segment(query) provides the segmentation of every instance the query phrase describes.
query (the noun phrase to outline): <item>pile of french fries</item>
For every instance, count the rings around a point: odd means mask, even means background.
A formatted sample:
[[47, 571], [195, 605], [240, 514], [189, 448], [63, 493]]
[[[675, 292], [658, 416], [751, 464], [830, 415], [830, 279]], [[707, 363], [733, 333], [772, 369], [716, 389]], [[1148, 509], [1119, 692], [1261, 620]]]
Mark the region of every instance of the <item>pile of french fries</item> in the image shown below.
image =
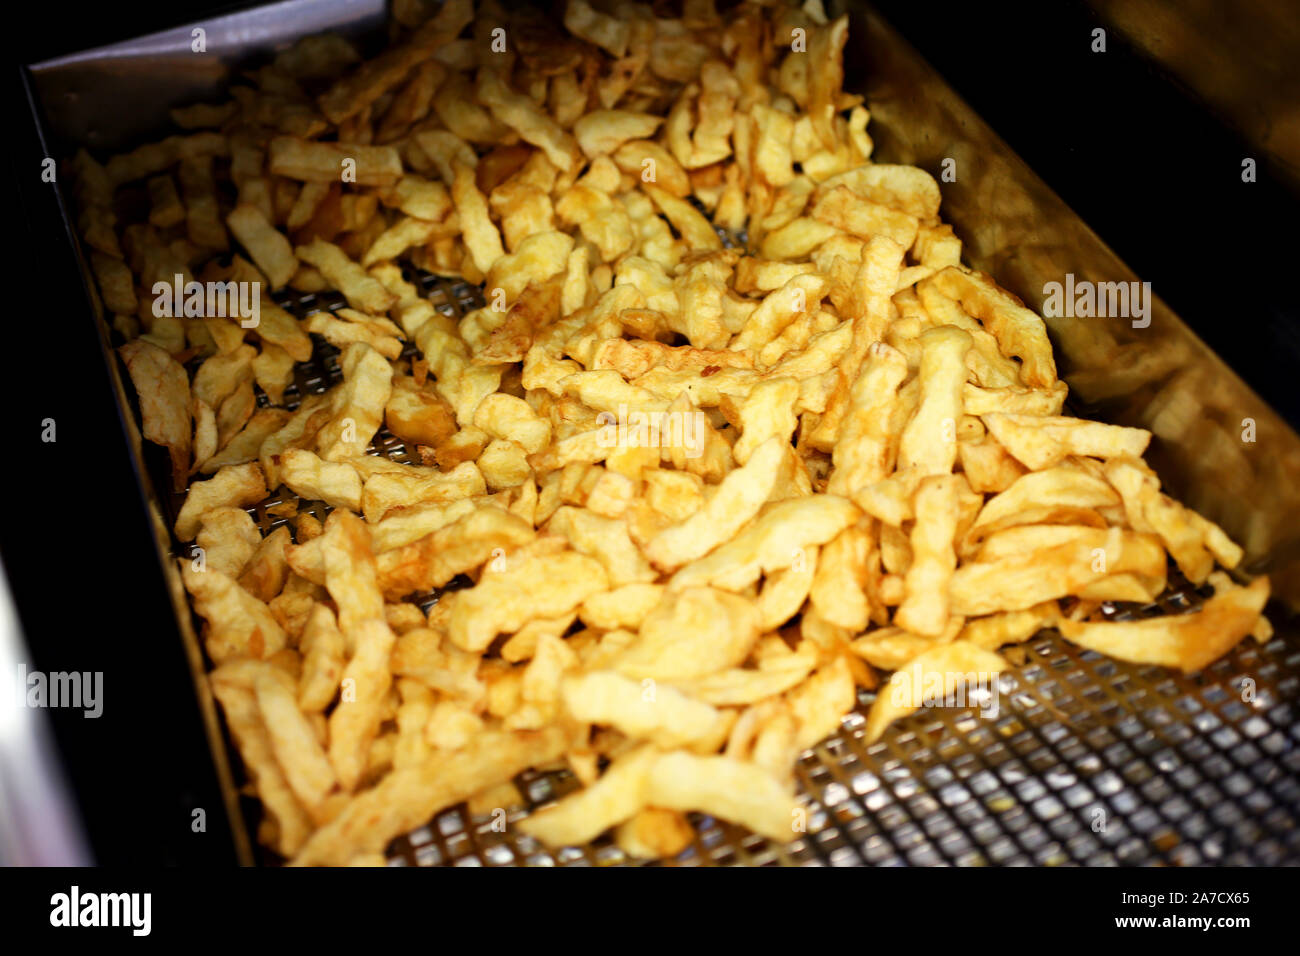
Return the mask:
[[[1167, 497], [1142, 459], [1149, 432], [1061, 416], [1065, 395], [1042, 319], [985, 275], [965, 268], [934, 179], [919, 168], [873, 163], [866, 106], [842, 88], [847, 18], [829, 20], [819, 4], [683, 2], [676, 15], [627, 0], [567, 0], [561, 23], [468, 0], [396, 2], [390, 48], [366, 63], [339, 37], [308, 37], [242, 79], [229, 102], [174, 110], [181, 133], [100, 163], [83, 151], [73, 161], [82, 232], [141, 407], [144, 437], [169, 449], [176, 491], [189, 490], [175, 525], [181, 574], [202, 624], [214, 691], [264, 811], [260, 839], [297, 864], [381, 863], [388, 842], [463, 800], [479, 811], [521, 803], [510, 781], [528, 768], [569, 767], [584, 787], [516, 825], [548, 846], [582, 844], [613, 828], [619, 846], [639, 858], [676, 855], [693, 839], [686, 813], [701, 811], [786, 842], [802, 829], [793, 768], [799, 753], [838, 729], [863, 688], [879, 691], [866, 721], [866, 739], [960, 681], [1006, 668], [998, 649], [1055, 626], [1069, 641], [1120, 659], [1196, 671], [1249, 635], [1268, 636], [1266, 577], [1242, 585], [1227, 575], [1243, 554], [1219, 527]], [[158, 316], [154, 288], [178, 275], [203, 283], [259, 283], [264, 293], [255, 327], [206, 307]], [[1215, 591], [1196, 612], [1115, 623], [1099, 614], [1104, 602], [1152, 602], [1165, 590], [1170, 558], [1187, 580]], [[338, 348], [342, 382], [284, 408], [294, 366], [312, 356], [315, 336]], [[436, 308], [409, 279], [421, 271], [481, 284], [486, 305], [458, 319]], [[288, 500], [270, 508], [287, 522], [263, 538], [248, 511], [280, 487], [331, 509], [323, 524]], [[268, 293], [338, 290], [348, 307], [294, 319]], [[382, 428], [403, 442], [414, 465], [367, 453]], [[746, 241], [730, 249], [715, 226]]]

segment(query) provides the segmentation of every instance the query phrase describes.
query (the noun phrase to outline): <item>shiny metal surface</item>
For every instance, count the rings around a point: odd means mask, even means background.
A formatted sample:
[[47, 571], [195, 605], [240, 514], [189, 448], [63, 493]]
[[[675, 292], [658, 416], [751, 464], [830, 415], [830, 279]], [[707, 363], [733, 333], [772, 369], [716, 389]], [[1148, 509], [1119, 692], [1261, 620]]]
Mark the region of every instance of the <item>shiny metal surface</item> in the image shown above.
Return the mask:
[[[1196, 677], [1113, 661], [1068, 645], [1050, 631], [1009, 652], [999, 714], [984, 718], [973, 708], [935, 708], [901, 721], [872, 746], [862, 742], [866, 692], [839, 732], [803, 754], [796, 774], [810, 804], [809, 833], [782, 847], [720, 822], [696, 816], [696, 842], [669, 865], [1271, 863], [1300, 861], [1300, 648], [1291, 625], [1264, 645], [1248, 641]], [[1147, 426], [1157, 434], [1151, 457], [1170, 491], [1217, 520], [1248, 547], [1250, 567], [1273, 572], [1276, 592], [1300, 602], [1300, 504], [1300, 440], [1158, 300], [1150, 326], [1139, 330], [1118, 319], [1052, 321], [1061, 370], [1071, 385], [1076, 409], [1106, 420]], [[956, 159], [957, 180], [944, 184], [944, 212], [966, 244], [970, 261], [1040, 308], [1044, 284], [1069, 274], [1102, 282], [1135, 279], [1102, 242], [991, 132], [889, 26], [862, 4], [853, 3], [845, 85], [868, 96], [878, 160], [915, 163], [939, 175], [945, 158]], [[291, 1], [220, 19], [227, 42], [215, 62], [193, 60], [178, 44], [189, 28], [37, 66], [32, 73], [50, 127], [68, 144], [121, 145], [158, 126], [168, 106], [215, 96], [235, 65], [331, 22], [359, 34], [382, 23], [382, 2]], [[553, 853], [458, 806], [393, 845], [389, 854], [396, 865], [605, 865], [630, 863], [609, 840]], [[238, 805], [229, 755], [207, 684], [193, 621], [171, 559], [169, 524], [176, 502], [160, 493], [166, 466], [158, 448], [142, 446], [129, 397], [109, 357], [147, 497], [229, 806]], [[508, 813], [515, 820], [575, 785], [564, 773], [522, 775], [517, 782], [526, 802]], [[295, 395], [324, 390], [339, 377], [334, 350], [320, 343], [312, 360], [295, 370]], [[432, 301], [458, 315], [476, 301], [480, 290], [426, 276], [419, 278]], [[326, 294], [281, 303], [298, 315], [342, 304]], [[374, 451], [401, 460], [407, 454], [401, 443], [381, 432]], [[275, 497], [250, 510], [264, 531], [280, 521], [265, 510]], [[1255, 420], [1256, 442], [1241, 442], [1242, 419]], [[93, 112], [82, 98], [88, 84], [97, 85]]]
[[67, 787], [44, 711], [26, 704], [29, 656], [4, 572], [0, 565], [0, 866], [88, 866], [93, 862], [81, 828], [81, 823]]
[[[357, 38], [378, 31], [387, 20], [384, 0], [289, 0], [186, 25], [117, 44], [50, 60], [31, 66], [45, 115], [45, 130], [56, 146], [71, 144], [110, 151], [126, 149], [165, 127], [171, 106], [215, 99], [236, 72], [252, 59], [284, 48], [300, 37], [330, 31]], [[196, 28], [202, 28], [205, 52], [193, 51]]]

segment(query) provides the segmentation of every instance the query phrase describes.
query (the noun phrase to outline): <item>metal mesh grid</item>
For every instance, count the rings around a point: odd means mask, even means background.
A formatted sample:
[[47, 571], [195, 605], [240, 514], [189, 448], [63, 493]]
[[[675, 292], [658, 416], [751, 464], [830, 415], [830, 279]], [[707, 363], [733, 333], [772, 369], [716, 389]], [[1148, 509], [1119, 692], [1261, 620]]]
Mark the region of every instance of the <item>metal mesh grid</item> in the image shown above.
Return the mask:
[[[1279, 635], [1261, 645], [1249, 638], [1201, 674], [1189, 677], [1157, 667], [1127, 664], [1070, 645], [1050, 630], [1003, 652], [1014, 665], [1000, 676], [998, 715], [981, 717], [980, 705], [927, 708], [893, 725], [877, 743], [864, 744], [865, 715], [876, 694], [860, 690], [857, 709], [843, 719], [841, 730], [802, 755], [796, 770], [800, 793], [807, 798], [807, 833], [782, 846], [722, 820], [691, 814], [696, 839], [680, 856], [649, 865], [712, 866], [1281, 864], [1300, 860], [1300, 646]], [[389, 846], [391, 866], [595, 866], [647, 864], [626, 856], [608, 835], [582, 847], [552, 850], [513, 829], [514, 823], [579, 786], [570, 771], [524, 773], [514, 780], [525, 804], [506, 809], [507, 825], [459, 804]], [[325, 391], [341, 379], [337, 349], [315, 338], [314, 356], [296, 367], [283, 404], [294, 409], [305, 394]], [[478, 287], [422, 273], [407, 274], [441, 312], [459, 317], [484, 303]], [[288, 500], [323, 521], [329, 508], [281, 489], [249, 510], [264, 535], [289, 520], [266, 510]], [[1198, 602], [1194, 591], [1177, 588], [1151, 608], [1104, 607], [1108, 617], [1187, 611]], [[277, 302], [298, 317], [346, 305], [340, 293], [276, 296]], [[371, 450], [396, 461], [420, 463], [399, 439], [382, 427]], [[150, 455], [155, 488], [168, 488], [166, 455]], [[185, 496], [173, 494], [166, 503], [172, 521]], [[436, 593], [414, 598], [426, 611]], [[244, 801], [254, 824], [257, 803]]]

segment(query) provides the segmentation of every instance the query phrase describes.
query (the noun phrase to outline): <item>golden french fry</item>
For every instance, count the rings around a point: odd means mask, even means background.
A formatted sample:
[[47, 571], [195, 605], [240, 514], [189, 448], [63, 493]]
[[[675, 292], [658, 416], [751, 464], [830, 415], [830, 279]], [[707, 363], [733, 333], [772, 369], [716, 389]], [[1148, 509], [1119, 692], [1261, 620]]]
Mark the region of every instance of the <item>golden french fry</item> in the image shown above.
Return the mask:
[[646, 548], [647, 557], [660, 568], [671, 570], [702, 556], [731, 537], [755, 515], [769, 496], [775, 483], [779, 467], [784, 457], [783, 444], [779, 438], [773, 437], [762, 443], [754, 452], [746, 464], [727, 474], [714, 496], [696, 513], [679, 524], [664, 530]]
[[196, 610], [209, 624], [204, 643], [209, 655], [218, 664], [233, 657], [242, 656], [266, 659], [286, 646], [286, 635], [265, 605], [226, 574], [214, 569], [198, 570], [190, 559], [181, 558], [180, 563], [184, 585], [194, 599]]
[[245, 765], [256, 785], [262, 802], [275, 825], [275, 849], [286, 856], [296, 853], [312, 833], [313, 824], [305, 809], [298, 801], [275, 757], [270, 738], [257, 703], [255, 692], [244, 675], [219, 667], [210, 675], [213, 694], [221, 704], [226, 721]]
[[764, 836], [780, 841], [790, 837], [798, 820], [795, 801], [782, 784], [759, 767], [723, 756], [697, 756], [681, 750], [660, 756], [653, 766], [646, 783], [646, 794], [651, 805], [687, 812], [696, 811], [712, 814], [737, 822]]
[[339, 625], [353, 651], [341, 678], [341, 703], [329, 717], [329, 760], [344, 791], [354, 789], [364, 770], [368, 748], [378, 731], [382, 716], [381, 706], [392, 681], [387, 659], [396, 640], [383, 614], [383, 598], [378, 586], [373, 554], [370, 549], [369, 534], [362, 521], [346, 511], [332, 512], [321, 540], [327, 588], [339, 609]]
[[601, 563], [582, 555], [568, 551], [555, 554], [506, 557], [504, 570], [488, 569], [477, 586], [461, 595], [453, 608], [447, 636], [457, 647], [470, 651], [482, 651], [500, 633], [514, 631], [535, 617], [556, 617], [574, 610], [593, 594], [608, 590], [608, 578]]
[[315, 267], [333, 287], [343, 293], [352, 307], [366, 313], [378, 315], [385, 312], [396, 303], [396, 296], [385, 288], [381, 282], [371, 276], [336, 245], [318, 238], [306, 245], [300, 245], [293, 251], [299, 259]]
[[257, 677], [254, 688], [258, 706], [268, 733], [272, 749], [290, 787], [301, 804], [310, 811], [322, 805], [336, 784], [333, 770], [306, 716], [299, 708], [294, 693], [292, 679], [268, 664]]
[[968, 332], [949, 326], [942, 326], [923, 333], [921, 367], [918, 373], [921, 393], [916, 413], [903, 431], [899, 447], [898, 467], [902, 469], [915, 468], [928, 475], [950, 473], [957, 458], [957, 424], [963, 412], [962, 389], [966, 374], [965, 357], [971, 343]]
[[870, 743], [878, 739], [890, 723], [933, 701], [946, 699], [962, 684], [971, 685], [992, 682], [1008, 665], [1000, 655], [966, 642], [953, 641], [922, 652], [898, 669], [887, 684], [882, 687], [867, 717], [865, 740]]
[[1008, 293], [998, 288], [986, 274], [975, 272], [968, 272], [956, 266], [949, 266], [933, 277], [922, 282], [923, 286], [929, 284], [943, 294], [959, 302], [968, 313], [981, 321], [996, 338], [1003, 354], [1021, 359], [1024, 383], [1031, 387], [1049, 387], [1056, 381], [1056, 369], [1043, 320]]
[[1106, 530], [1089, 528], [1066, 542], [1026, 552], [1022, 551], [997, 560], [984, 560], [964, 565], [953, 574], [949, 589], [952, 615], [975, 616], [1006, 610], [1024, 609], [1045, 601], [1078, 593], [1082, 588], [1111, 574], [1134, 573], [1163, 583], [1165, 571], [1165, 552], [1157, 536], [1113, 528]]
[[666, 749], [689, 745], [714, 734], [722, 716], [714, 707], [691, 698], [669, 686], [648, 686], [610, 671], [598, 671], [566, 677], [561, 688], [565, 711], [574, 719], [584, 723], [610, 726], [633, 738], [645, 738]]
[[255, 206], [240, 204], [227, 216], [226, 221], [232, 234], [247, 251], [257, 266], [269, 279], [270, 287], [267, 291], [284, 287], [297, 269], [297, 264], [291, 244], [268, 220], [262, 210]]
[[1106, 463], [1105, 476], [1122, 497], [1129, 523], [1135, 530], [1157, 533], [1186, 577], [1195, 584], [1201, 584], [1213, 568], [1215, 560], [1228, 569], [1235, 568], [1242, 558], [1242, 549], [1230, 540], [1218, 526], [1160, 493], [1158, 478], [1137, 459], [1119, 458]]
[[510, 553], [533, 539], [535, 535], [530, 525], [515, 515], [498, 508], [489, 507], [476, 509], [408, 544], [381, 552], [377, 559], [378, 578], [383, 591], [392, 598], [445, 585], [456, 575], [474, 570], [492, 559], [508, 562]]
[[280, 477], [284, 484], [294, 493], [307, 500], [320, 500], [336, 508], [345, 508], [355, 511], [361, 510], [362, 480], [355, 468], [348, 463], [324, 461], [311, 452], [303, 449], [288, 449], [280, 457]]
[[828, 543], [859, 518], [860, 512], [852, 502], [831, 494], [791, 498], [767, 506], [747, 528], [707, 556], [682, 567], [669, 581], [670, 591], [709, 585], [731, 591], [741, 591], [758, 579], [759, 575], [790, 567], [806, 558], [805, 549]]
[[173, 490], [179, 492], [186, 487], [190, 456], [191, 436], [189, 425], [191, 401], [189, 381], [183, 368], [164, 351], [149, 343], [136, 340], [117, 349], [126, 365], [139, 399], [143, 424], [142, 432], [145, 438], [168, 449], [172, 464]]
[[895, 613], [894, 620], [897, 625], [920, 635], [936, 636], [943, 632], [949, 617], [948, 587], [958, 563], [955, 548], [961, 478], [949, 475], [934, 475], [922, 480], [916, 491], [914, 524], [910, 540], [913, 558], [904, 580], [904, 600]]
[[267, 487], [260, 467], [255, 463], [224, 466], [211, 479], [193, 483], [178, 515], [174, 529], [179, 540], [184, 541], [192, 540], [198, 533], [202, 516], [212, 509], [227, 506], [245, 507], [256, 503], [266, 497]]
[[1049, 468], [1071, 455], [1106, 458], [1142, 455], [1152, 435], [1143, 429], [1110, 425], [1069, 417], [1021, 415], [998, 412], [985, 415], [983, 419], [993, 437], [1012, 455], [1033, 471]]
[[742, 597], [710, 588], [694, 588], [667, 592], [659, 604], [648, 613], [642, 623], [637, 640], [615, 658], [613, 669], [630, 678], [675, 681], [702, 677], [718, 669], [737, 666], [743, 662], [758, 636], [758, 615], [752, 605]]
[[1066, 639], [1108, 656], [1137, 663], [1151, 664], [1180, 669], [1186, 674], [1201, 670], [1233, 647], [1254, 628], [1269, 595], [1269, 583], [1267, 577], [1259, 577], [1246, 587], [1228, 587], [1208, 600], [1195, 613], [1121, 622], [1082, 622], [1062, 620], [1056, 625]]
[[616, 759], [599, 779], [589, 786], [522, 822], [519, 827], [525, 833], [555, 847], [585, 843], [612, 826], [630, 818], [645, 806], [648, 778], [661, 753], [653, 746], [645, 745]]

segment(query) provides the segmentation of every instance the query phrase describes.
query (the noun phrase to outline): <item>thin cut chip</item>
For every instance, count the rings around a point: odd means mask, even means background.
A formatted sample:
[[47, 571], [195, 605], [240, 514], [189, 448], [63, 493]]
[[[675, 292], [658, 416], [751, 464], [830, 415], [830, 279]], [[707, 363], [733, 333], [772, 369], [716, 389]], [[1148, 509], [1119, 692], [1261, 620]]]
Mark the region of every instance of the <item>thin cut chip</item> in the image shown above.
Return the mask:
[[796, 564], [804, 559], [806, 549], [828, 543], [857, 520], [861, 513], [851, 501], [833, 495], [810, 495], [791, 498], [768, 505], [747, 528], [707, 556], [683, 567], [670, 579], [669, 588], [673, 591], [708, 585], [732, 591], [742, 591], [757, 580], [760, 574], [773, 572]]
[[993, 437], [1017, 459], [1035, 472], [1056, 465], [1070, 455], [1110, 458], [1125, 456], [1140, 457], [1150, 441], [1151, 433], [1143, 429], [1104, 424], [1070, 417], [1021, 415], [1002, 413], [990, 413], [982, 417]]
[[586, 556], [567, 551], [556, 554], [506, 557], [502, 571], [490, 569], [473, 589], [461, 593], [453, 608], [448, 626], [448, 637], [455, 646], [472, 652], [483, 651], [499, 633], [513, 632], [534, 617], [556, 617], [574, 610], [587, 598], [609, 588], [606, 572], [600, 563]]
[[138, 340], [121, 346], [118, 351], [126, 365], [139, 400], [143, 422], [142, 433], [147, 440], [167, 447], [172, 463], [173, 490], [179, 492], [185, 489], [189, 470], [191, 438], [190, 427], [190, 385], [183, 367], [162, 350], [151, 344]]
[[697, 251], [719, 250], [723, 248], [721, 239], [706, 218], [691, 204], [652, 184], [643, 182], [641, 187], [681, 236], [690, 249]]
[[655, 807], [646, 807], [618, 827], [615, 840], [622, 851], [633, 858], [656, 859], [674, 857], [686, 850], [695, 838], [695, 832], [685, 815], [679, 812]]
[[342, 181], [345, 174], [356, 178], [345, 180], [363, 186], [391, 186], [402, 177], [402, 164], [397, 150], [391, 146], [375, 146], [328, 142], [313, 142], [289, 136], [277, 136], [271, 140], [269, 151], [269, 167], [272, 174], [312, 183], [332, 183]]
[[212, 660], [218, 664], [236, 657], [268, 658], [286, 646], [287, 636], [267, 606], [243, 588], [229, 576], [215, 569], [197, 569], [194, 561], [183, 557], [179, 561], [184, 585], [194, 599], [196, 612], [206, 620], [208, 626], [204, 636], [204, 646]]
[[454, 409], [431, 387], [420, 387], [410, 376], [398, 375], [392, 379], [392, 390], [385, 408], [384, 423], [395, 436], [412, 445], [439, 446], [458, 431]]
[[809, 590], [809, 598], [820, 617], [837, 626], [854, 631], [862, 631], [869, 624], [870, 602], [865, 586], [875, 543], [868, 523], [859, 522], [847, 527], [822, 548], [816, 564], [816, 572]]
[[222, 507], [210, 510], [202, 516], [200, 530], [196, 538], [196, 544], [203, 552], [206, 566], [237, 579], [261, 542], [261, 535], [252, 519], [244, 509], [235, 507]]
[[651, 805], [687, 812], [695, 811], [717, 816], [737, 823], [773, 840], [788, 841], [796, 830], [800, 816], [794, 798], [783, 784], [759, 767], [724, 756], [699, 756], [683, 751], [676, 751], [659, 758], [652, 767], [647, 783], [646, 795]]
[[889, 476], [897, 450], [897, 440], [889, 429], [897, 399], [897, 392], [907, 373], [907, 364], [901, 353], [884, 343], [874, 343], [869, 350], [866, 363], [853, 385], [849, 400], [849, 408], [841, 426], [840, 438], [832, 450], [833, 470], [826, 489], [829, 493], [847, 495]]
[[458, 215], [460, 219], [464, 242], [478, 270], [486, 275], [495, 263], [504, 253], [500, 234], [489, 217], [486, 199], [476, 186], [474, 169], [465, 163], [453, 161], [454, 177], [451, 194]]
[[1112, 528], [1108, 530], [1088, 528], [1062, 543], [1026, 552], [1022, 549], [998, 560], [980, 561], [963, 565], [953, 574], [949, 591], [954, 615], [975, 616], [1006, 610], [1024, 609], [1045, 601], [1079, 593], [1083, 588], [1111, 574], [1134, 573], [1163, 584], [1166, 560], [1162, 544], [1156, 536]]
[[572, 718], [581, 722], [612, 727], [633, 738], [645, 738], [666, 749], [689, 745], [714, 735], [722, 716], [714, 707], [691, 698], [669, 686], [645, 686], [639, 682], [609, 671], [595, 672], [565, 677], [561, 692], [565, 710]]
[[949, 619], [948, 587], [957, 563], [954, 540], [959, 516], [959, 495], [962, 479], [951, 475], [935, 475], [922, 480], [917, 489], [914, 506], [915, 519], [910, 538], [913, 558], [904, 580], [904, 600], [895, 613], [894, 623], [916, 634], [937, 636], [942, 633]]
[[279, 289], [286, 285], [297, 270], [298, 266], [291, 243], [267, 219], [262, 210], [257, 206], [242, 204], [237, 206], [228, 214], [226, 221], [231, 232], [248, 253], [256, 265], [269, 280], [271, 290]]
[[1049, 387], [1056, 381], [1056, 371], [1051, 346], [1042, 317], [1024, 307], [1018, 299], [1001, 289], [984, 273], [967, 271], [951, 265], [922, 283], [961, 303], [966, 312], [980, 320], [996, 338], [1003, 354], [1021, 359], [1024, 383], [1031, 387]]
[[339, 359], [345, 381], [330, 394], [331, 417], [315, 436], [315, 446], [322, 459], [334, 461], [357, 457], [364, 453], [383, 420], [385, 408], [391, 394], [392, 368], [382, 355], [363, 342], [347, 345]]
[[579, 615], [584, 623], [591, 627], [612, 630], [623, 628], [637, 629], [645, 617], [662, 599], [664, 589], [662, 585], [643, 583], [626, 585], [588, 598], [580, 608]]
[[1009, 665], [1000, 655], [966, 642], [955, 641], [937, 646], [918, 655], [897, 671], [880, 691], [868, 714], [864, 739], [869, 743], [878, 740], [889, 724], [927, 704], [948, 699], [961, 684], [969, 686], [987, 685], [995, 681], [998, 674]]
[[941, 198], [937, 182], [925, 171], [915, 167], [885, 164], [867, 164], [827, 178], [819, 185], [816, 195], [817, 199], [841, 186], [845, 186], [858, 196], [922, 220], [932, 219], [938, 215]]
[[556, 726], [539, 731], [513, 732], [486, 731], [474, 738], [474, 746], [450, 753], [445, 751], [415, 765], [394, 770], [375, 786], [354, 796], [334, 818], [310, 835], [294, 859], [294, 865], [342, 865], [360, 852], [382, 852], [395, 837], [427, 822], [440, 810], [464, 800], [487, 787], [508, 779], [527, 769], [559, 758], [571, 744], [570, 736]]
[[564, 172], [574, 170], [582, 163], [582, 153], [573, 137], [540, 108], [528, 95], [514, 92], [496, 70], [481, 69], [478, 76], [477, 99], [489, 108], [496, 119], [512, 129], [525, 141], [540, 148], [555, 167]]
[[651, 770], [661, 754], [654, 746], [645, 745], [618, 757], [597, 781], [554, 805], [539, 812], [518, 824], [521, 831], [553, 847], [585, 844], [610, 827], [630, 818], [645, 806], [647, 781]]
[[1062, 620], [1056, 625], [1066, 639], [1110, 657], [1141, 664], [1150, 664], [1179, 669], [1188, 674], [1201, 670], [1233, 647], [1253, 629], [1268, 599], [1270, 591], [1268, 578], [1262, 575], [1246, 587], [1229, 587], [1219, 592], [1194, 613], [1170, 615], [1133, 621], [1089, 622]]
[[529, 523], [509, 512], [496, 508], [480, 508], [406, 545], [382, 552], [377, 559], [380, 585], [385, 594], [394, 598], [444, 585], [457, 575], [473, 571], [495, 558], [508, 563], [510, 553], [536, 537]]
[[942, 326], [923, 333], [921, 337], [922, 353], [919, 373], [920, 397], [916, 413], [903, 432], [900, 442], [898, 464], [899, 469], [917, 468], [921, 474], [931, 475], [951, 473], [957, 457], [957, 424], [963, 412], [962, 389], [966, 376], [965, 356], [971, 345], [971, 338], [966, 331], [949, 326]]
[[653, 539], [646, 548], [647, 557], [660, 568], [671, 570], [702, 556], [729, 539], [755, 515], [770, 495], [785, 455], [786, 446], [778, 437], [772, 437], [759, 446], [745, 465], [730, 472], [723, 480], [717, 491], [701, 509], [683, 522], [667, 529]]
[[220, 469], [211, 479], [193, 483], [176, 519], [175, 530], [178, 540], [187, 541], [194, 539], [199, 530], [202, 517], [210, 510], [225, 506], [247, 507], [260, 501], [267, 496], [267, 487], [259, 464], [251, 462], [244, 464], [227, 466]]
[[1021, 642], [1032, 637], [1045, 627], [1054, 626], [1061, 618], [1059, 604], [1053, 600], [1022, 610], [1005, 612], [967, 621], [957, 636], [959, 640], [974, 644], [987, 650], [994, 651], [1006, 644]]
[[294, 250], [297, 257], [318, 269], [330, 284], [344, 294], [351, 306], [360, 311], [375, 315], [381, 315], [397, 302], [397, 297], [336, 245], [317, 238], [307, 245], [299, 246]]
[[304, 449], [288, 449], [280, 456], [280, 475], [283, 482], [290, 490], [306, 500], [320, 500], [336, 508], [347, 508], [353, 511], [361, 511], [362, 480], [355, 468], [346, 463], [324, 461], [311, 452]]
[[213, 694], [221, 704], [227, 725], [273, 826], [275, 850], [287, 856], [296, 853], [312, 832], [313, 822], [296, 798], [275, 758], [270, 739], [257, 704], [255, 692], [243, 676], [233, 674], [220, 666], [210, 677]]
[[758, 637], [758, 615], [752, 604], [744, 598], [710, 588], [695, 588], [665, 594], [660, 604], [648, 614], [642, 623], [638, 639], [615, 659], [612, 668], [627, 677], [671, 681], [701, 678], [720, 669], [737, 666], [743, 662]]
[[1234, 568], [1241, 561], [1242, 549], [1230, 540], [1218, 526], [1161, 493], [1159, 480], [1139, 459], [1121, 458], [1107, 463], [1105, 470], [1106, 478], [1123, 497], [1124, 509], [1130, 525], [1136, 530], [1153, 532], [1159, 535], [1184, 575], [1194, 584], [1202, 584], [1213, 569], [1215, 560], [1227, 568]]
[[266, 726], [272, 749], [290, 787], [302, 805], [310, 810], [321, 806], [336, 784], [334, 772], [306, 715], [298, 707], [291, 678], [269, 665], [256, 679], [255, 692], [259, 710]]
[[391, 683], [388, 661], [395, 639], [385, 617], [367, 530], [361, 520], [344, 511], [333, 512], [327, 522], [325, 535], [321, 539], [325, 565], [326, 585], [339, 610], [339, 625], [353, 653], [343, 672], [341, 702], [329, 717], [329, 758], [343, 790], [354, 789], [365, 768], [367, 752], [382, 719], [382, 707]]

